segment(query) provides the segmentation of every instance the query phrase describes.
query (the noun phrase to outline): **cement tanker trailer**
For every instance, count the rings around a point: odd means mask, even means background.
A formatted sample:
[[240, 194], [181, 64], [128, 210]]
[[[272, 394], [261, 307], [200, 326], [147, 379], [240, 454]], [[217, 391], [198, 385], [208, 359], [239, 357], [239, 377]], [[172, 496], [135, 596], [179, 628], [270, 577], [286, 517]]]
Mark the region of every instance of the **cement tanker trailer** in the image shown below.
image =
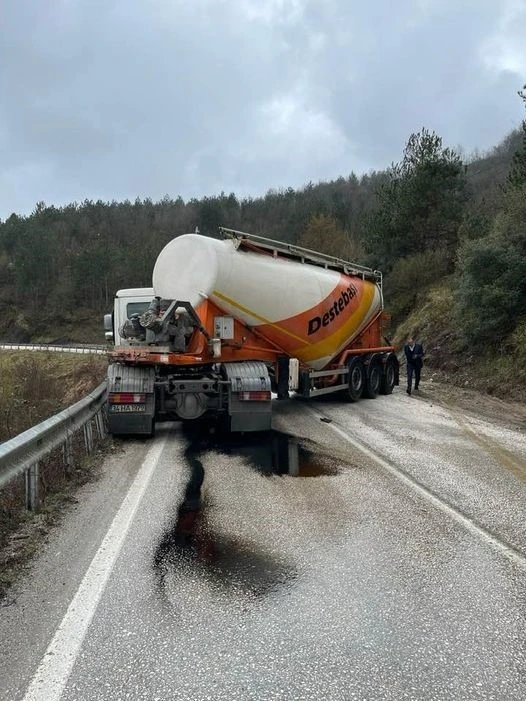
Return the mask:
[[122, 305], [126, 303], [126, 291], [117, 292], [113, 316], [113, 336], [119, 343], [109, 351], [108, 386], [108, 411], [110, 432], [114, 434], [153, 434], [156, 421], [171, 419], [189, 421], [205, 418], [218, 420], [223, 429], [235, 432], [268, 430], [271, 426], [271, 397], [287, 398], [290, 391], [306, 398], [335, 392], [348, 401], [390, 393], [398, 382], [398, 364], [394, 347], [384, 342], [382, 330], [383, 315], [382, 280], [380, 272], [299, 247], [228, 229], [220, 229], [222, 240], [194, 234], [181, 235], [170, 242], [160, 253], [153, 269], [153, 299], [148, 303], [138, 297], [127, 307], [136, 311], [122, 321]]

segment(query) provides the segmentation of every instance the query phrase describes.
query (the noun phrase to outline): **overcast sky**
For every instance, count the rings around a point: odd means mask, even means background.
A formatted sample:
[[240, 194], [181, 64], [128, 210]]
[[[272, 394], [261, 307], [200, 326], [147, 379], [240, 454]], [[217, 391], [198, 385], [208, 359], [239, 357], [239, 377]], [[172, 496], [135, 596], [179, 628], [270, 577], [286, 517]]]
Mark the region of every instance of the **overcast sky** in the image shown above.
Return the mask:
[[407, 137], [424, 126], [437, 132], [448, 146], [462, 146], [465, 153], [492, 148], [526, 116], [517, 91], [526, 81], [526, 0], [187, 0], [0, 0], [0, 219], [13, 212], [29, 214], [38, 200], [57, 205], [88, 199], [116, 200], [181, 195], [184, 199], [233, 191], [240, 196], [264, 194], [269, 188], [292, 187], [386, 167], [401, 158]]

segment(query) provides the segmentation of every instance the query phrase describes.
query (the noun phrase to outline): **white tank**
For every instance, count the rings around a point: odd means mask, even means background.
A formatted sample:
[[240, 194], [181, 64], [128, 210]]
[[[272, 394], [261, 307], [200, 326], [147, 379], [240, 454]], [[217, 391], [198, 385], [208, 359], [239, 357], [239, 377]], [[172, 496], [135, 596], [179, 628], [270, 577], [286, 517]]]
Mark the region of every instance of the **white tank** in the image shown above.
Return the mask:
[[381, 291], [376, 283], [335, 271], [293, 260], [273, 257], [271, 253], [238, 250], [238, 241], [234, 239], [218, 240], [195, 234], [187, 234], [176, 238], [166, 245], [157, 258], [153, 273], [153, 287], [156, 295], [166, 299], [188, 301], [197, 309], [204, 300], [210, 299], [226, 314], [231, 315], [260, 332], [289, 354], [316, 369], [322, 368], [356, 336], [381, 309], [382, 301]]

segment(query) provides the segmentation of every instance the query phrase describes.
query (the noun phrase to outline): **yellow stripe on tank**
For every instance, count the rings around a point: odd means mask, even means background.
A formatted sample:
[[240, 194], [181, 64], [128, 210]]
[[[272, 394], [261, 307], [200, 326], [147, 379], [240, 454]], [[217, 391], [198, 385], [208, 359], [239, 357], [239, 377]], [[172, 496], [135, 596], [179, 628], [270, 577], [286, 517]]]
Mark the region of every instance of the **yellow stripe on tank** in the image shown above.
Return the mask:
[[346, 322], [336, 331], [318, 342], [305, 347], [294, 349], [291, 353], [292, 356], [296, 356], [300, 361], [305, 362], [313, 361], [328, 356], [334, 356], [335, 349], [341, 348], [348, 342], [349, 338], [356, 334], [371, 308], [376, 290], [376, 286], [372, 284], [368, 285], [364, 285], [362, 298], [358, 307]]
[[308, 341], [305, 340], [289, 331], [278, 323], [275, 323], [256, 313], [245, 307], [234, 300], [214, 289], [211, 296], [215, 296], [228, 304], [241, 311], [245, 314], [259, 320], [259, 321], [272, 327], [294, 339], [304, 345], [308, 345]]

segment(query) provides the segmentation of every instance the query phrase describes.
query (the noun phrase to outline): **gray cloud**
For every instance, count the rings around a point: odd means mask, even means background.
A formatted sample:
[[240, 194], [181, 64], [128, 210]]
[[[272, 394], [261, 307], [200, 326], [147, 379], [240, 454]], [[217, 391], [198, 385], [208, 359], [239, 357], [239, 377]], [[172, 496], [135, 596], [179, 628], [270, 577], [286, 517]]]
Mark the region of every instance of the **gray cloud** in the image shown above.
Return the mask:
[[13, 211], [29, 213], [38, 199], [57, 205], [86, 198], [107, 200], [150, 196], [156, 200], [166, 194], [188, 198], [222, 191], [258, 195], [273, 187], [300, 186], [307, 182], [383, 168], [400, 157], [409, 134], [424, 126], [436, 130], [448, 145], [461, 145], [465, 151], [489, 148], [520, 122], [524, 112], [515, 92], [526, 79], [526, 59], [522, 39], [526, 34], [526, 3], [522, 0], [408, 0], [399, 3], [383, 0], [367, 4], [338, 0], [94, 0], [3, 0], [0, 55], [0, 218]]

